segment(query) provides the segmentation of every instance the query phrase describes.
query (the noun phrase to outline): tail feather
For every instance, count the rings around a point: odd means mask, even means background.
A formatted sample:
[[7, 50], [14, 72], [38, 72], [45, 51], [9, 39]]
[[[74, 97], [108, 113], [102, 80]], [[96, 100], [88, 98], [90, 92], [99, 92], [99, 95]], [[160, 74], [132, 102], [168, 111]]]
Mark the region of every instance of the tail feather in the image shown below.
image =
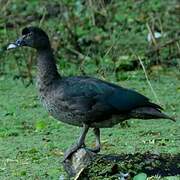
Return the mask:
[[143, 108], [138, 108], [133, 110], [132, 112], [131, 110], [131, 114], [133, 118], [148, 119], [161, 119], [159, 118], [165, 119], [169, 119], [173, 121], [177, 121], [175, 119], [165, 114], [158, 109], [151, 107], [141, 107]]
[[163, 110], [163, 109], [160, 105], [150, 102], [149, 101], [149, 105], [148, 103], [149, 107], [154, 107], [152, 108]]
[[169, 116], [161, 112], [160, 113], [159, 119], [160, 118], [169, 119], [175, 122], [176, 121], [175, 118]]

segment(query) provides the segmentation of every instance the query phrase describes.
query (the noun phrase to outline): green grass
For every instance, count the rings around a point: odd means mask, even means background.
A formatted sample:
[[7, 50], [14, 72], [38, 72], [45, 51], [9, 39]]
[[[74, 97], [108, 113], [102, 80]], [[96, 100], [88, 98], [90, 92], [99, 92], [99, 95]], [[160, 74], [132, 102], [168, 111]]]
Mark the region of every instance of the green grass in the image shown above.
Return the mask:
[[[73, 143], [79, 134], [79, 128], [67, 125], [57, 121], [48, 115], [40, 104], [37, 95], [34, 84], [26, 88], [25, 88], [20, 80], [13, 80], [11, 76], [1, 76], [0, 79], [1, 86], [0, 87], [0, 124], [0, 179], [10, 180], [11, 179], [57, 179], [60, 175], [65, 174], [62, 167], [61, 162], [63, 155], [63, 151]], [[130, 127], [122, 127], [118, 125], [110, 129], [102, 129], [102, 135], [101, 139], [102, 143], [102, 153], [131, 153], [140, 152], [142, 153], [147, 151], [154, 152], [163, 152], [175, 154], [180, 153], [180, 139], [179, 128], [180, 122], [177, 116], [177, 122], [174, 123], [167, 120], [151, 120], [147, 121], [133, 120], [129, 121]], [[178, 98], [180, 100], [179, 81], [175, 69], [170, 69], [160, 75], [152, 75], [151, 82], [157, 94], [159, 99], [166, 111], [169, 115], [178, 116], [180, 109]], [[124, 86], [133, 88], [146, 95], [154, 99], [142, 72], [139, 71], [127, 74], [128, 80], [115, 83], [121, 84]], [[91, 132], [88, 136], [87, 141], [89, 146], [94, 146], [94, 138]]]

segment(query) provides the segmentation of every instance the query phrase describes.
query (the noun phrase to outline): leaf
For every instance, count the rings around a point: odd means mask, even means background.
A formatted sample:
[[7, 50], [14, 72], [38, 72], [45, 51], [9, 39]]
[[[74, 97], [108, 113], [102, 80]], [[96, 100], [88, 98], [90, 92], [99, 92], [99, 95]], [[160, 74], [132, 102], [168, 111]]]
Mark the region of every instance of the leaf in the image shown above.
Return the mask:
[[45, 129], [47, 125], [46, 124], [44, 121], [40, 120], [41, 121], [37, 121], [35, 127], [37, 132], [38, 131]]
[[138, 175], [134, 176], [133, 180], [146, 180], [147, 178], [147, 174], [143, 173], [139, 173]]

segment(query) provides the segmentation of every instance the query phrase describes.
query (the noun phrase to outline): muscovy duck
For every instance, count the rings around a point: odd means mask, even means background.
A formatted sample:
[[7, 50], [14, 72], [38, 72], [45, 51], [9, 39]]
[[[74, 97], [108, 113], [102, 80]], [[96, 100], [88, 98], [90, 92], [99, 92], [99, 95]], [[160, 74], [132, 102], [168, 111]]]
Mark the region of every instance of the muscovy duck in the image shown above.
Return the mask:
[[133, 90], [127, 89], [111, 83], [91, 77], [85, 76], [63, 77], [58, 73], [53, 53], [48, 36], [41, 28], [35, 27], [27, 27], [22, 30], [22, 36], [13, 43], [9, 45], [7, 49], [11, 49], [19, 47], [26, 46], [36, 49], [38, 57], [37, 60], [38, 73], [37, 80], [37, 84], [40, 98], [42, 103], [47, 110], [55, 119], [71, 125], [82, 127], [82, 132], [76, 143], [67, 150], [64, 156], [64, 160], [71, 156], [76, 150], [85, 145], [85, 138], [89, 128], [93, 128], [96, 139], [96, 147], [91, 151], [100, 152], [100, 128], [108, 128], [131, 118], [146, 119], [157, 119], [161, 118], [168, 119], [175, 121], [176, 120], [161, 112], [162, 108], [158, 105], [152, 102], [145, 96]]

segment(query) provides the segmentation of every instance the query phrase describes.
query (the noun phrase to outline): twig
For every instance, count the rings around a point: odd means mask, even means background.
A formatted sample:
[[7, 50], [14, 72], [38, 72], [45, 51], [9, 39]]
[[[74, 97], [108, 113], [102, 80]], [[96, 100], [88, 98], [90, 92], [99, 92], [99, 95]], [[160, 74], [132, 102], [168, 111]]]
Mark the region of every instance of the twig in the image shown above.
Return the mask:
[[85, 55], [78, 51], [74, 49], [69, 48], [65, 48], [72, 53], [73, 53], [78, 56], [81, 60], [86, 58], [91, 59], [88, 55]]
[[116, 43], [115, 41], [114, 43], [111, 43], [113, 44], [109, 47], [104, 56], [105, 58], [107, 56]]
[[[21, 70], [21, 66], [18, 59], [16, 57], [15, 60], [17, 67], [20, 78], [21, 81], [24, 86], [25, 84], [23, 77], [23, 71]], [[17, 29], [19, 29], [19, 28], [18, 24], [16, 30], [16, 34], [18, 37], [18, 33]]]
[[109, 54], [113, 47], [115, 47], [119, 41], [120, 35], [116, 38], [116, 40], [113, 39], [113, 41], [111, 45], [107, 50], [104, 56], [103, 57], [103, 58], [107, 56]]
[[[180, 54], [180, 46], [178, 42], [176, 42], [177, 47], [179, 52], [178, 54]], [[179, 66], [180, 68], [180, 62], [178, 61], [177, 61]]]
[[138, 55], [137, 57], [141, 65], [146, 78], [146, 80], [155, 98], [158, 103], [161, 104], [156, 93], [155, 92], [149, 79], [145, 68], [143, 63], [140, 57]]
[[91, 10], [91, 14], [92, 22], [93, 26], [95, 26], [95, 22], [94, 11], [94, 6], [92, 0], [89, 0], [89, 5]]
[[163, 48], [176, 42], [180, 40], [180, 38], [176, 38], [171, 40], [170, 40], [167, 42], [161, 45], [157, 46], [153, 49], [145, 53], [145, 55], [148, 55], [157, 51], [158, 51]]
[[10, 3], [10, 0], [3, 0], [5, 1], [0, 1], [1, 8], [2, 6], [1, 12], [5, 12], [7, 8], [7, 7]]
[[178, 42], [176, 44], [179, 52], [180, 54], [180, 46]]
[[45, 7], [43, 8], [44, 10], [41, 20], [40, 18], [39, 27], [41, 27], [45, 19], [45, 18], [47, 11]]
[[146, 23], [147, 28], [151, 36], [153, 44], [156, 46], [157, 46], [157, 44], [156, 40], [154, 36], [154, 33], [150, 27], [148, 23]]

